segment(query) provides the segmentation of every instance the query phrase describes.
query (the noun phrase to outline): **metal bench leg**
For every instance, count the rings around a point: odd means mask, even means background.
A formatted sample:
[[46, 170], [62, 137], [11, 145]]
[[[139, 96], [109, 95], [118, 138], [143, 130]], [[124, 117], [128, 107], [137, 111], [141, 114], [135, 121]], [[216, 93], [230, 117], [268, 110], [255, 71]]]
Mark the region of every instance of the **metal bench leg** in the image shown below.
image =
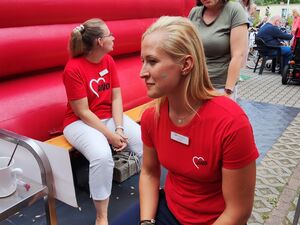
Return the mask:
[[55, 198], [50, 196], [46, 196], [45, 195], [44, 200], [46, 215], [46, 221], [47, 225], [58, 225], [57, 220], [56, 211], [55, 202]]

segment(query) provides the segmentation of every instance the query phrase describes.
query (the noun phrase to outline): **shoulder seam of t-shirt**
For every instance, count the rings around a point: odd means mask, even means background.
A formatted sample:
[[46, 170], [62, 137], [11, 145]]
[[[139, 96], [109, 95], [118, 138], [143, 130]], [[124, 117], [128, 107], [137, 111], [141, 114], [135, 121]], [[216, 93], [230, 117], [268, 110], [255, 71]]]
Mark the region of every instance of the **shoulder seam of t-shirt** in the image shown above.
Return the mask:
[[[236, 114], [231, 113], [231, 111], [230, 111], [225, 107], [221, 104], [220, 105], [217, 98], [228, 98], [225, 96], [217, 96], [219, 97], [215, 97], [212, 99], [212, 103], [217, 105], [217, 106], [221, 108], [225, 111], [229, 113], [232, 117], [236, 116], [245, 115], [245, 113], [241, 108], [241, 112], [237, 113], [239, 114], [236, 113], [238, 111], [234, 111], [235, 113]], [[240, 107], [239, 105], [236, 106]], [[230, 99], [227, 100], [230, 101]]]
[[[231, 12], [231, 13], [235, 13], [233, 12], [237, 13], [235, 14], [239, 13], [239, 10], [243, 10], [243, 13], [245, 13], [244, 10], [240, 4], [241, 3], [235, 2], [229, 2], [225, 5], [227, 5]], [[247, 25], [249, 23], [247, 18], [245, 15], [245, 20], [241, 19], [234, 24], [232, 23], [231, 29], [239, 26], [245, 24]]]

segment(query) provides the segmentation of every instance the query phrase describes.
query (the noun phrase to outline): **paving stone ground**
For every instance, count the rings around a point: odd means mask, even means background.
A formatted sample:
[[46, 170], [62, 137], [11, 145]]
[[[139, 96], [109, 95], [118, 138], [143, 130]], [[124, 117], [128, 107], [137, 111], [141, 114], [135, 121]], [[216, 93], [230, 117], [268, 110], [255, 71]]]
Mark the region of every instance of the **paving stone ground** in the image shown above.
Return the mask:
[[[253, 211], [247, 225], [291, 225], [294, 217], [296, 206], [300, 192], [300, 112], [290, 124], [267, 153], [257, 167], [257, 174], [255, 198]], [[239, 82], [238, 90], [238, 94], [241, 99], [259, 102], [275, 104], [292, 107], [300, 108], [300, 85], [281, 85], [281, 75], [265, 71], [262, 75], [254, 74], [251, 70], [245, 69], [241, 71], [241, 78], [244, 80]]]

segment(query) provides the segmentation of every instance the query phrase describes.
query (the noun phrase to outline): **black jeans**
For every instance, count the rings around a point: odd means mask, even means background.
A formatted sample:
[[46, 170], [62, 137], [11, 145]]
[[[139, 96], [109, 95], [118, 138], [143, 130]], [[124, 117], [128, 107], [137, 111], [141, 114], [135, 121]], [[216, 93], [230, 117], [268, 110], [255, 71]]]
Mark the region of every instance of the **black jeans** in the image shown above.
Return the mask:
[[181, 225], [170, 211], [167, 205], [165, 194], [164, 190], [162, 189], [159, 194], [159, 203], [157, 211], [156, 220], [156, 225]]
[[[181, 225], [170, 211], [167, 205], [164, 190], [160, 190], [159, 197], [159, 201], [156, 218], [155, 217], [156, 223], [156, 225]], [[139, 217], [140, 213], [139, 208], [139, 204], [137, 201], [136, 203], [128, 208], [128, 210], [124, 211], [121, 215], [110, 223], [112, 225], [137, 225], [139, 222]]]
[[[180, 225], [180, 224], [173, 215], [168, 208], [166, 201], [165, 194], [163, 190], [160, 190], [159, 197], [159, 201], [156, 218], [155, 217], [156, 223], [156, 225]], [[139, 223], [140, 211], [139, 206], [139, 202], [136, 202], [135, 204], [131, 206], [119, 216], [112, 221], [111, 221], [110, 225], [136, 225]]]
[[[165, 196], [165, 193], [163, 189], [161, 189], [159, 195], [159, 203], [157, 211], [156, 220], [156, 225], [180, 225], [180, 224], [168, 208]], [[245, 225], [247, 225], [246, 223]]]

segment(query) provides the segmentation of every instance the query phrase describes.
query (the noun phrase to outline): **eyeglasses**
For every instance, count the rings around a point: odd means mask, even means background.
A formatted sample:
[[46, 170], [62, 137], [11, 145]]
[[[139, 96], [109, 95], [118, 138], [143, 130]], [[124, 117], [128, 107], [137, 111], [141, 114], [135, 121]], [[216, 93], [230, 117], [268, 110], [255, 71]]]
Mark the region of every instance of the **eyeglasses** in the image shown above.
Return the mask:
[[113, 36], [113, 33], [109, 33], [108, 35], [104, 35], [100, 38], [102, 39], [106, 37], [110, 37]]

